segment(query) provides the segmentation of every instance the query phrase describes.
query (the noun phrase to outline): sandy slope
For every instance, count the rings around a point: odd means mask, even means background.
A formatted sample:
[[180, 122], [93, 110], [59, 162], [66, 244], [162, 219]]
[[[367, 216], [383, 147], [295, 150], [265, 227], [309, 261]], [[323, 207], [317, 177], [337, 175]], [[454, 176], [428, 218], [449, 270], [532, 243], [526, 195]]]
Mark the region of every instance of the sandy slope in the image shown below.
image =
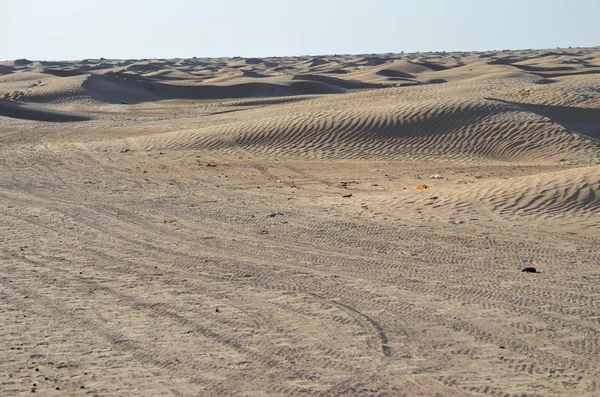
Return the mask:
[[[586, 48], [466, 53], [335, 55], [260, 59], [88, 60], [77, 62], [9, 61], [0, 63], [0, 323], [0, 394], [131, 396], [264, 395], [465, 396], [597, 396], [600, 392], [600, 233], [600, 51]], [[521, 273], [523, 266], [536, 266], [538, 274]]]

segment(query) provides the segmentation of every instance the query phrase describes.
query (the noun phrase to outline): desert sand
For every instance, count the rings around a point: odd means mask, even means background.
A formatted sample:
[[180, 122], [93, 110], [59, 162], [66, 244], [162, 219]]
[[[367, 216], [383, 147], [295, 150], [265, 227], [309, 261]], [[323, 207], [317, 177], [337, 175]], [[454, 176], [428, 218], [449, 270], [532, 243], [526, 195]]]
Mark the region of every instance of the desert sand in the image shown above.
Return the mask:
[[[0, 396], [36, 393], [46, 396], [600, 396], [600, 47], [568, 49], [447, 53], [338, 55], [296, 57], [145, 60], [90, 59], [76, 62], [4, 61], [0, 68]], [[521, 271], [534, 266], [536, 274]]]

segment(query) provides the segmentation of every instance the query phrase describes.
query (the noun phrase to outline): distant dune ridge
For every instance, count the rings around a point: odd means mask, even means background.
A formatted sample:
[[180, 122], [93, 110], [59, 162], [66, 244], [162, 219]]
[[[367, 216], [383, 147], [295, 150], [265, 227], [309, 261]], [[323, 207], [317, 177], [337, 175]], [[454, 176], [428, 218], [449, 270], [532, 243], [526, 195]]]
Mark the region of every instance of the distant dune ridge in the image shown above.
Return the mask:
[[309, 81], [292, 81], [287, 84], [278, 84], [248, 81], [230, 85], [174, 85], [132, 77], [105, 75], [91, 75], [82, 83], [82, 87], [93, 99], [107, 103], [138, 103], [172, 99], [194, 99], [205, 100], [281, 96], [303, 95], [310, 94], [333, 94], [346, 93], [346, 88], [321, 82]]

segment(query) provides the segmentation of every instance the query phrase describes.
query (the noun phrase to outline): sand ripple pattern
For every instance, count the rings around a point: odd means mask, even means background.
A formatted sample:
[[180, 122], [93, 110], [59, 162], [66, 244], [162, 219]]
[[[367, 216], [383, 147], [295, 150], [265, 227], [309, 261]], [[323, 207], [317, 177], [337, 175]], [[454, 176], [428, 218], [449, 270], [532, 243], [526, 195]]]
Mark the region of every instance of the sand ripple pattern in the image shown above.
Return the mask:
[[521, 178], [515, 178], [507, 182], [488, 183], [473, 190], [473, 197], [478, 203], [505, 218], [512, 219], [533, 218], [541, 220], [557, 220], [566, 223], [582, 222], [586, 219], [598, 219], [590, 216], [600, 213], [600, 166], [593, 166], [562, 171]]
[[[400, 90], [392, 89], [386, 96], [373, 97], [374, 93], [383, 94], [385, 90], [346, 95], [343, 99], [329, 97], [303, 100], [247, 110], [243, 120], [234, 119], [222, 123], [152, 135], [122, 141], [101, 143], [102, 148], [121, 148], [125, 145], [144, 150], [199, 150], [242, 151], [257, 155], [297, 157], [311, 159], [364, 159], [383, 158], [401, 160], [453, 161], [470, 162], [486, 161], [511, 162], [583, 162], [598, 158], [600, 152], [598, 146], [588, 138], [567, 130], [559, 124], [513, 105], [485, 99], [469, 100], [451, 98], [441, 102], [438, 98], [407, 101]], [[244, 104], [236, 101], [232, 106]]]

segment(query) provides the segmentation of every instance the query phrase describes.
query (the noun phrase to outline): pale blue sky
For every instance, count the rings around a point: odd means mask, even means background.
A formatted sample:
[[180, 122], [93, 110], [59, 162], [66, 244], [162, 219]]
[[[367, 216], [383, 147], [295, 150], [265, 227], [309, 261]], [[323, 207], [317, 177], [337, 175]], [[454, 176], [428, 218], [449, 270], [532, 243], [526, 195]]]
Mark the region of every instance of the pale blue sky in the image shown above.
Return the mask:
[[400, 52], [545, 48], [600, 45], [600, 0], [409, 0], [314, 0], [292, 1], [262, 0], [145, 0], [0, 0], [0, 60], [23, 58], [42, 60], [64, 60], [90, 58], [153, 58], [241, 56], [269, 56]]

